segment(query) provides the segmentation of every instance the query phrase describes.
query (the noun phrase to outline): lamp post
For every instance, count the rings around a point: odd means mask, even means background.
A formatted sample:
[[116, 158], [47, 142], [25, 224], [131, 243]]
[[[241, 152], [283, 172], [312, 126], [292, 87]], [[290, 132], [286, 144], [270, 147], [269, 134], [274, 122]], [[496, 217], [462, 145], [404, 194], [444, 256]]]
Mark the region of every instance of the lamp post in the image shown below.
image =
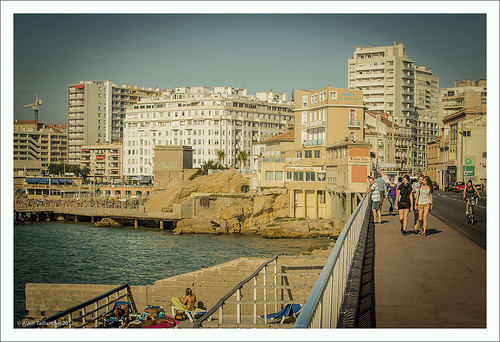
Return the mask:
[[461, 140], [461, 144], [463, 147], [463, 143], [465, 139], [465, 149], [462, 149], [461, 154], [461, 167], [463, 178], [464, 183], [465, 181], [464, 164], [463, 165], [464, 155], [466, 159], [467, 140], [467, 139], [464, 138], [467, 137], [469, 131], [459, 131], [458, 133], [462, 136]]

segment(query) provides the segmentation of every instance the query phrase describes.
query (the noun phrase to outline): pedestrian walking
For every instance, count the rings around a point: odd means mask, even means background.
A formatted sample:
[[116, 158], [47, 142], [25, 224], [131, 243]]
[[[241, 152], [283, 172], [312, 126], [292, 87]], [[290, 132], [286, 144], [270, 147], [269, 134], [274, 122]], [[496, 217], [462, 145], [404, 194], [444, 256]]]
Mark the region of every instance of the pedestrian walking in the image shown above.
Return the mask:
[[427, 229], [427, 218], [428, 214], [433, 208], [433, 199], [432, 194], [434, 189], [430, 177], [425, 176], [420, 187], [418, 189], [416, 195], [416, 202], [418, 210], [419, 218], [419, 229], [420, 235], [424, 236], [424, 237], [428, 235], [426, 231]]
[[[368, 178], [370, 185], [369, 189], [367, 191], [364, 195], [368, 195], [371, 191], [372, 206], [374, 221], [373, 223], [382, 223], [381, 221], [380, 200], [381, 200], [380, 191], [377, 184], [374, 180], [373, 177], [369, 176]], [[377, 219], [377, 213], [378, 215], [378, 222]]]
[[421, 185], [422, 185], [424, 176], [423, 175], [419, 175], [418, 180], [418, 182], [413, 183], [412, 191], [413, 203], [414, 205], [412, 209], [414, 209], [414, 233], [418, 235], [419, 230], [418, 227], [419, 223], [419, 217], [417, 205], [416, 200], [416, 196], [417, 192]]
[[410, 178], [407, 174], [403, 178], [403, 183], [397, 188], [396, 195], [398, 201], [396, 203], [396, 210], [399, 210], [400, 223], [401, 227], [400, 229], [401, 233], [405, 236], [407, 235], [407, 229], [408, 214], [412, 209], [413, 205], [412, 188], [410, 184], [409, 185]]
[[396, 214], [395, 207], [396, 194], [397, 186], [394, 182], [394, 177], [390, 177], [390, 183], [386, 185], [385, 198], [388, 199], [390, 205], [389, 212], [390, 215], [394, 215]]
[[381, 178], [380, 173], [379, 176], [374, 180], [375, 182], [378, 186], [380, 193], [380, 198], [381, 196], [380, 203], [380, 208], [382, 209], [383, 204], [384, 200], [384, 195], [386, 186], [386, 182]]

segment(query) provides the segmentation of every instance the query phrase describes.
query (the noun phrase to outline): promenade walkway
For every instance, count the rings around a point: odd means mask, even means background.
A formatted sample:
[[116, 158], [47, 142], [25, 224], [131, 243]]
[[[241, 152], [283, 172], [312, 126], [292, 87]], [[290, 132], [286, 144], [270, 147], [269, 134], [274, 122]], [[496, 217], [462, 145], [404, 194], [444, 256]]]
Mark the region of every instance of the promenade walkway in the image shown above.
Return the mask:
[[[428, 232], [431, 234], [425, 237], [415, 234], [404, 236], [400, 233], [399, 216], [389, 216], [387, 212], [388, 204], [386, 200], [383, 207], [382, 224], [375, 224], [374, 286], [375, 292], [375, 312], [377, 328], [486, 328], [486, 251], [429, 213]], [[408, 228], [413, 230], [413, 211], [409, 216]]]

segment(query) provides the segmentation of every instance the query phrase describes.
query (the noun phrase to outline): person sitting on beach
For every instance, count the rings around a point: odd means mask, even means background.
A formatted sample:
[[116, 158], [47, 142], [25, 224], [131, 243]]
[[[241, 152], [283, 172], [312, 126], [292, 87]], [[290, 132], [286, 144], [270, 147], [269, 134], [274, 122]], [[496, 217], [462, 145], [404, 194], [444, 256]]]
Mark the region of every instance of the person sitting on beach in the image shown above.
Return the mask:
[[165, 317], [161, 317], [151, 320], [147, 320], [140, 323], [130, 323], [123, 326], [123, 328], [127, 329], [128, 328], [140, 328], [157, 325], [163, 323], [168, 323], [175, 327], [176, 323], [171, 317], [167, 316]]
[[186, 295], [187, 296], [183, 297], [178, 298], [181, 300], [184, 309], [190, 311], [195, 310], [196, 307], [195, 304], [197, 300], [196, 296], [190, 288], [186, 288]]

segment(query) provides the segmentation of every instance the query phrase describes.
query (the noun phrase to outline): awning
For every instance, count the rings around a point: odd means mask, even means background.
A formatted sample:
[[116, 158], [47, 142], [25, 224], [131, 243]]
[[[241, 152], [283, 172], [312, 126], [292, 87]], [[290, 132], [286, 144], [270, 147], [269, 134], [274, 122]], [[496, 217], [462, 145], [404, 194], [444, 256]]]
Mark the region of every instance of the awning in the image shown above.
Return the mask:
[[31, 184], [38, 183], [38, 179], [36, 178], [26, 178], [25, 181], [26, 183]]
[[39, 184], [47, 184], [48, 182], [48, 178], [39, 178], [38, 181]]
[[105, 156], [103, 155], [99, 155], [95, 157], [97, 158], [95, 159], [100, 160], [105, 159]]
[[140, 183], [144, 183], [146, 184], [151, 182], [151, 176], [143, 176], [141, 180], [140, 179]]

